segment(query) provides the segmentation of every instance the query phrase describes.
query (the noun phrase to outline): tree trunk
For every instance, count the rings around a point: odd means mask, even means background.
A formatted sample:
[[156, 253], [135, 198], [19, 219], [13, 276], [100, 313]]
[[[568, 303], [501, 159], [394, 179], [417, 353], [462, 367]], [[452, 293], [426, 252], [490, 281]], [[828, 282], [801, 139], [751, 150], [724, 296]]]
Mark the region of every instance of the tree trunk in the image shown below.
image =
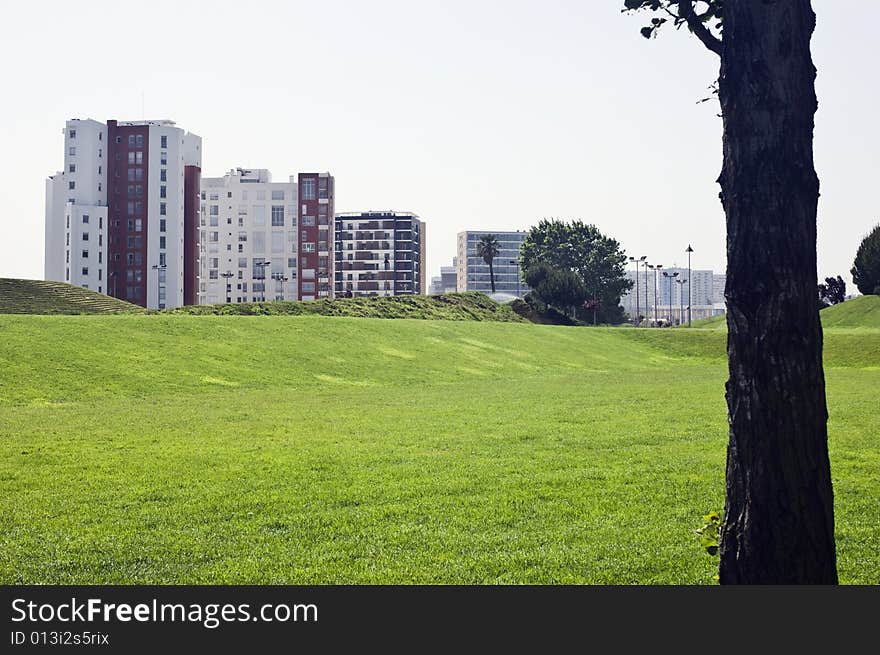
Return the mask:
[[827, 443], [827, 416], [822, 358], [822, 334], [817, 307], [816, 222], [819, 185], [813, 162], [813, 120], [817, 104], [809, 43], [816, 21], [809, 0], [728, 0], [725, 8], [719, 92], [724, 122], [724, 165], [719, 181], [727, 222], [727, 282], [729, 379], [726, 386], [729, 417], [725, 516], [721, 534], [719, 579], [722, 584], [832, 584], [837, 582], [832, 489]]
[[495, 281], [494, 278], [493, 261], [491, 258], [488, 262], [490, 275], [490, 282], [493, 295], [496, 291]]

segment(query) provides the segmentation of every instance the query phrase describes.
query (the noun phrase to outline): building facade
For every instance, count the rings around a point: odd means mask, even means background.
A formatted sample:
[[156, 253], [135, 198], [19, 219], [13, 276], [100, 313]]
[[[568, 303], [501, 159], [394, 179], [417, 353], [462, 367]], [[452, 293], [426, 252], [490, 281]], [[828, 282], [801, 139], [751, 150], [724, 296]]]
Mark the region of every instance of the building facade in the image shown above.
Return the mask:
[[440, 276], [432, 277], [430, 291], [428, 292], [432, 295], [437, 295], [457, 292], [457, 257], [453, 257], [452, 266], [442, 266], [440, 270]]
[[524, 296], [529, 290], [522, 280], [519, 262], [520, 248], [527, 235], [525, 231], [504, 232], [489, 230], [483, 231], [465, 231], [457, 234], [457, 292], [476, 291], [491, 294], [492, 290], [488, 264], [477, 253], [477, 244], [484, 235], [494, 235], [500, 245], [500, 252], [493, 262], [496, 293], [520, 297]]
[[336, 216], [335, 238], [336, 242], [335, 291], [337, 296], [366, 296], [423, 295], [425, 290], [423, 267], [425, 252], [425, 223], [415, 214], [403, 212], [385, 211], [342, 213]]
[[294, 175], [285, 182], [273, 182], [269, 170], [236, 168], [221, 177], [203, 178], [201, 182], [200, 268], [200, 304], [273, 300], [299, 300], [299, 294], [298, 186]]
[[328, 173], [299, 173], [298, 178], [298, 205], [300, 212], [299, 252], [297, 278], [297, 290], [300, 300], [309, 300], [334, 297], [334, 219], [335, 179]]
[[201, 168], [201, 138], [176, 127], [172, 121], [99, 121], [74, 119], [65, 124], [64, 170], [48, 178], [46, 190], [46, 279], [64, 281], [150, 308], [176, 307], [197, 302], [198, 282], [199, 183]]
[[64, 140], [64, 168], [46, 180], [45, 213], [45, 254], [44, 269], [45, 279], [65, 282], [107, 294], [107, 169], [106, 125], [90, 119], [73, 119], [67, 121], [62, 132]]
[[645, 268], [640, 266], [637, 281], [635, 270], [627, 270], [627, 276], [633, 283], [633, 288], [621, 298], [621, 304], [630, 317], [641, 316], [650, 322], [656, 320], [676, 324], [687, 322], [689, 305], [692, 320], [707, 318], [724, 312], [723, 298], [719, 306], [716, 297], [715, 281], [717, 277], [711, 270], [693, 269], [689, 272], [687, 268], [676, 267], [653, 269], [648, 269], [646, 278]]

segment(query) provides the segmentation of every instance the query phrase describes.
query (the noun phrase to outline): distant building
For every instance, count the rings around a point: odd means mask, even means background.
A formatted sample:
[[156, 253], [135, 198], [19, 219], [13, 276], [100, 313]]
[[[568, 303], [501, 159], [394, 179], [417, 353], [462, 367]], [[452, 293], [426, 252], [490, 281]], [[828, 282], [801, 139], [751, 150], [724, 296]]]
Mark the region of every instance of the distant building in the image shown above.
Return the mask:
[[45, 279], [68, 282], [150, 308], [176, 307], [198, 302], [198, 269], [199, 191], [201, 168], [201, 137], [184, 131], [168, 120], [121, 121], [109, 120], [106, 124], [89, 119], [71, 119], [64, 126], [64, 169], [49, 178], [46, 187]]
[[300, 235], [297, 281], [300, 300], [309, 300], [334, 297], [335, 238], [333, 233], [334, 225], [335, 179], [328, 173], [299, 173], [298, 178], [298, 205], [300, 212]]
[[337, 296], [384, 296], [425, 294], [425, 281], [423, 274], [423, 265], [425, 253], [425, 224], [417, 215], [406, 212], [383, 211], [341, 213], [336, 216], [335, 291]]
[[457, 257], [453, 257], [452, 266], [442, 266], [440, 270], [440, 276], [432, 277], [430, 290], [429, 291], [430, 295], [437, 295], [457, 292]]
[[457, 234], [457, 280], [456, 287], [459, 292], [476, 291], [491, 294], [492, 290], [488, 264], [476, 253], [477, 245], [484, 235], [494, 235], [500, 245], [500, 252], [493, 262], [496, 293], [520, 297], [525, 295], [530, 289], [522, 282], [519, 263], [520, 249], [527, 235], [525, 231], [506, 232], [502, 231], [486, 230], [482, 231], [465, 231]]
[[269, 170], [237, 168], [229, 171], [223, 177], [201, 178], [200, 303], [249, 302], [267, 300], [299, 300], [298, 285], [298, 188], [296, 176], [290, 176], [286, 182], [273, 182]]
[[621, 304], [630, 317], [634, 317], [637, 313], [650, 321], [656, 318], [677, 324], [681, 321], [687, 321], [689, 303], [691, 310], [691, 318], [695, 320], [710, 317], [724, 312], [723, 302], [720, 307], [716, 301], [716, 275], [710, 270], [692, 269], [689, 276], [687, 268], [673, 267], [647, 271], [647, 288], [645, 268], [640, 266], [637, 284], [635, 270], [627, 270], [627, 278], [633, 281], [633, 288], [621, 298]]

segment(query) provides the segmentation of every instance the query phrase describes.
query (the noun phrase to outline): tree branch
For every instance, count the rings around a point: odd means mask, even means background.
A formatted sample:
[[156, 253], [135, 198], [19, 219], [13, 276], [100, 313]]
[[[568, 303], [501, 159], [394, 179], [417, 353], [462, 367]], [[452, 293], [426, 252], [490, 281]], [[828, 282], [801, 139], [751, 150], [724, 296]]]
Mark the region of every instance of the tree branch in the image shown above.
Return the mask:
[[690, 29], [701, 42], [711, 51], [721, 56], [722, 48], [722, 41], [713, 35], [703, 23], [699, 16], [695, 13], [692, 0], [679, 0], [678, 4], [679, 8], [679, 16], [686, 21]]

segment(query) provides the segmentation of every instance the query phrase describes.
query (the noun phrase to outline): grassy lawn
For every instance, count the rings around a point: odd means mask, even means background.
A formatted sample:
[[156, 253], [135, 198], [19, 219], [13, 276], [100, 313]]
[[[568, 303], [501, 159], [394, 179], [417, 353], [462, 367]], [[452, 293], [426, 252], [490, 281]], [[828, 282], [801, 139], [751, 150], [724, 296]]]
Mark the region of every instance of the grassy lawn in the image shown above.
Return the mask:
[[[700, 549], [693, 532], [705, 512], [723, 507], [723, 471], [726, 443], [724, 333], [712, 331], [584, 329], [509, 323], [359, 319], [355, 318], [135, 315], [88, 317], [0, 316], [0, 581], [6, 583], [712, 583], [716, 561]], [[880, 583], [880, 407], [880, 331], [826, 330], [826, 357], [840, 577], [845, 583]]]

